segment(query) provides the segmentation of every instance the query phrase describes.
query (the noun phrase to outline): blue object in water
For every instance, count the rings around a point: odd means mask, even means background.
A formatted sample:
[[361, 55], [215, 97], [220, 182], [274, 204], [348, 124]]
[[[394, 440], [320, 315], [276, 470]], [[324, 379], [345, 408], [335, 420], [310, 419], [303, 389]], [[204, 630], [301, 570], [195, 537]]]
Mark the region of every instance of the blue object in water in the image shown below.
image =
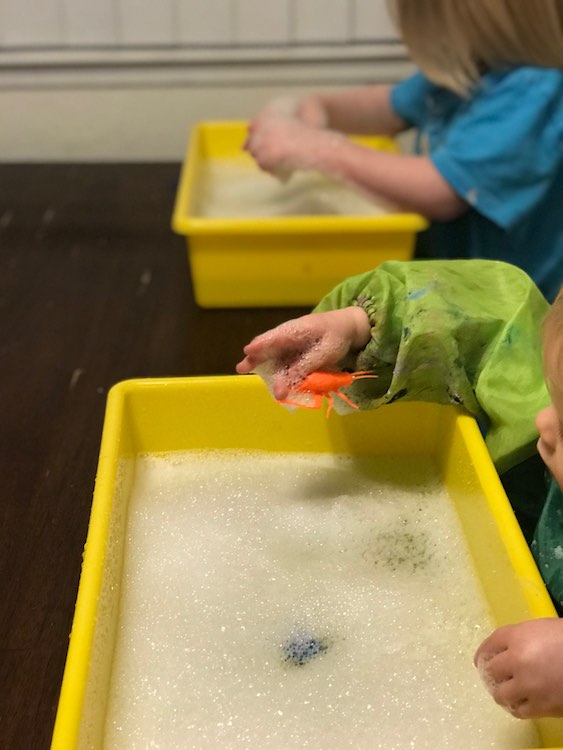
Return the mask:
[[297, 631], [290, 636], [282, 645], [283, 661], [291, 665], [300, 666], [304, 665], [327, 650], [328, 646], [325, 639], [319, 638], [306, 631]]

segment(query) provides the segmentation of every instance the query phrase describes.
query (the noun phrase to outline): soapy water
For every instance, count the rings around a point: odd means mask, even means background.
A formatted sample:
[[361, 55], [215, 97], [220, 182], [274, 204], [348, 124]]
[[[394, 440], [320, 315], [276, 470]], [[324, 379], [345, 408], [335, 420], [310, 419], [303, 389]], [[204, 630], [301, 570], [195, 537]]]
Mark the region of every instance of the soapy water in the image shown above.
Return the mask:
[[139, 459], [130, 504], [118, 634], [107, 713], [104, 749], [147, 748], [347, 748], [439, 750], [510, 750], [538, 746], [534, 724], [514, 719], [494, 704], [471, 661], [476, 647], [493, 627], [468, 556], [459, 523], [432, 466], [422, 459], [362, 459], [329, 455], [195, 452]]
[[384, 215], [393, 210], [389, 205], [366, 196], [358, 190], [328, 178], [314, 171], [301, 171], [282, 181], [260, 170], [250, 160], [235, 159], [231, 161], [210, 160], [204, 165], [201, 192], [199, 196], [197, 214], [209, 218], [239, 218], [343, 215], [356, 216], [373, 216]]

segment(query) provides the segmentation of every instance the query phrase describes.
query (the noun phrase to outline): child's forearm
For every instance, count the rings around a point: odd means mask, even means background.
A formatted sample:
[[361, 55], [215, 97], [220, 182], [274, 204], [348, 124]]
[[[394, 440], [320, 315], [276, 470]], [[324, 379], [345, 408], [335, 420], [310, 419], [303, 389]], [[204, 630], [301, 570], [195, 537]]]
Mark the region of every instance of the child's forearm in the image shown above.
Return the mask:
[[393, 136], [407, 128], [408, 124], [395, 113], [391, 105], [390, 86], [386, 85], [378, 85], [333, 93], [321, 94], [309, 98], [317, 100], [324, 110], [329, 128], [350, 134], [377, 134]]
[[327, 134], [323, 142], [318, 144], [316, 155], [316, 165], [319, 170], [340, 179], [351, 182], [371, 194], [382, 197], [405, 208], [422, 214], [432, 220], [443, 221], [452, 220], [466, 211], [468, 206], [457, 194], [441, 175], [428, 158], [424, 157], [373, 151], [369, 151], [337, 135]]

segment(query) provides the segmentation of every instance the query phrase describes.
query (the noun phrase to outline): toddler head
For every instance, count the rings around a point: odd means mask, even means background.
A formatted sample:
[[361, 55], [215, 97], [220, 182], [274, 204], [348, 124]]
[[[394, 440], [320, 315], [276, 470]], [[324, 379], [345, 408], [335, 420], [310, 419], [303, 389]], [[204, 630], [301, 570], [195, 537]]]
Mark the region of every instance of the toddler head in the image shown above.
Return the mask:
[[546, 67], [563, 67], [563, 2], [559, 0], [389, 0], [389, 4], [412, 58], [429, 79], [460, 94], [467, 94], [484, 71], [509, 66], [532, 65]]
[[544, 323], [544, 369], [546, 380], [552, 399], [552, 404], [537, 415], [536, 423], [540, 436], [538, 443], [538, 450], [543, 460], [563, 491], [563, 288], [562, 288], [551, 309]]

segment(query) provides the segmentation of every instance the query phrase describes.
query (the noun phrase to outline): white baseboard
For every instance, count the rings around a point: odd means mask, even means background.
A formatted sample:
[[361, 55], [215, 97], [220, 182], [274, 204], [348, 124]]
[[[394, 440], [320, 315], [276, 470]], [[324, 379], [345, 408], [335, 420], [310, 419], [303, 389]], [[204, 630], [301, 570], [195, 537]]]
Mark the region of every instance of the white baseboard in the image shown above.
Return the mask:
[[189, 130], [195, 122], [203, 120], [248, 119], [271, 98], [376, 82], [393, 82], [413, 70], [400, 45], [381, 45], [375, 54], [373, 47], [299, 50], [252, 50], [200, 52], [155, 51], [151, 54], [119, 51], [109, 52], [40, 53], [0, 54], [0, 162], [53, 161], [178, 161], [182, 159]]

